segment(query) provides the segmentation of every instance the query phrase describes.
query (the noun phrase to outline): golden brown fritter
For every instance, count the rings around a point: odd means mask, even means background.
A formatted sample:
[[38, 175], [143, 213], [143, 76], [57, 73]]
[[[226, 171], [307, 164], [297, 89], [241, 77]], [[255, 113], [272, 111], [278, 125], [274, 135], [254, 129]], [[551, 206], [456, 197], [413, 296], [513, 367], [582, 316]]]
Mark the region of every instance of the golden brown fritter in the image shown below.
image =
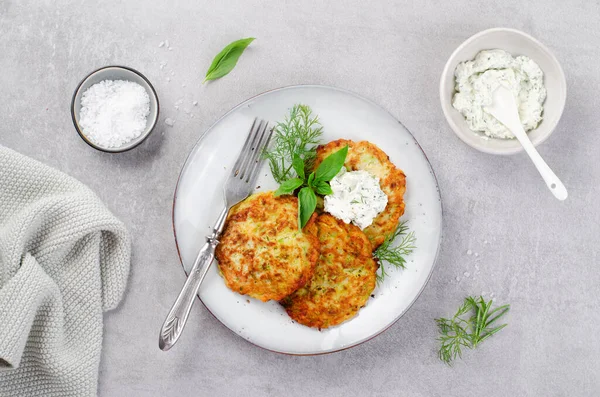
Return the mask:
[[340, 139], [318, 147], [315, 168], [329, 155], [348, 145], [349, 149], [344, 165], [349, 171], [364, 170], [379, 178], [381, 188], [389, 198], [386, 208], [374, 219], [372, 224], [363, 230], [371, 242], [374, 249], [383, 243], [385, 237], [395, 230], [404, 211], [405, 204], [403, 198], [406, 188], [406, 181], [405, 174], [390, 161], [388, 156], [378, 146], [366, 141], [357, 142]]
[[266, 192], [252, 195], [231, 210], [216, 252], [216, 257], [227, 286], [234, 291], [265, 301], [282, 299], [306, 284], [313, 274], [315, 265], [319, 255], [319, 245], [315, 220], [315, 213], [301, 232], [298, 228], [298, 199], [290, 195], [274, 197], [273, 192]]
[[329, 214], [322, 214], [317, 218], [318, 236], [321, 245], [319, 258], [313, 277], [305, 286], [281, 301], [291, 318], [301, 324], [321, 329], [339, 324], [355, 316], [359, 309], [365, 305], [376, 285], [376, 273], [378, 266], [372, 257], [372, 246], [366, 235], [356, 226], [352, 224], [347, 224]]

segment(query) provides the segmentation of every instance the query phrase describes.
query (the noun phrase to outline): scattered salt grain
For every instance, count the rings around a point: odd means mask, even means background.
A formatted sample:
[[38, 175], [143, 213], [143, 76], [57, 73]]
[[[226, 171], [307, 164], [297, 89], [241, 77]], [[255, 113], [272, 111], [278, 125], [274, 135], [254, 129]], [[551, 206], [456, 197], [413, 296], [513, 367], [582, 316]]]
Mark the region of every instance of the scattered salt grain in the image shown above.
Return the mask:
[[167, 80], [167, 82], [170, 82], [171, 80], [172, 79], [168, 77]]
[[467, 255], [472, 255], [472, 250], [468, 249], [470, 250], [467, 250]]
[[172, 51], [172, 47], [168, 47], [168, 50], [171, 51]]
[[158, 46], [160, 48], [161, 48], [165, 45], [164, 41], [161, 41]]
[[175, 73], [173, 70], [171, 73], [171, 76], [174, 76], [175, 74]]
[[193, 101], [193, 105], [196, 106], [198, 105], [198, 101]]
[[81, 126], [83, 134], [94, 143], [105, 148], [113, 148], [120, 147], [139, 137], [146, 128], [148, 116], [150, 112], [150, 98], [144, 87], [134, 82], [122, 80], [104, 80], [91, 86], [82, 94], [79, 125]]
[[174, 125], [175, 121], [171, 118], [166, 118], [164, 121], [164, 123], [168, 126], [172, 127]]
[[477, 257], [479, 256], [479, 253], [475, 253], [474, 256]]
[[457, 282], [460, 281], [460, 277], [459, 276], [455, 276], [457, 277], [455, 278]]
[[468, 278], [469, 276], [470, 278], [470, 273], [466, 271], [463, 273], [464, 276]]
[[164, 45], [165, 43], [166, 47], [170, 47], [169, 40], [165, 40]]

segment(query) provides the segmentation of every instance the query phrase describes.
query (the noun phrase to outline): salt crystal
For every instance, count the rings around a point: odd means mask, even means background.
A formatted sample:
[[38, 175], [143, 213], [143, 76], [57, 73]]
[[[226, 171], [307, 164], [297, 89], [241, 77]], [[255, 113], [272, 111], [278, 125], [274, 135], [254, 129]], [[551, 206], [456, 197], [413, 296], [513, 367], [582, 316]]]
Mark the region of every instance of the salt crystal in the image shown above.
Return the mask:
[[466, 271], [463, 273], [464, 276], [468, 278], [470, 275], [470, 273]]
[[480, 255], [477, 253], [475, 253], [474, 256], [477, 257]]
[[144, 87], [134, 82], [122, 80], [104, 80], [91, 86], [82, 94], [79, 125], [81, 126], [83, 134], [94, 143], [105, 148], [113, 148], [120, 147], [140, 136], [147, 127], [147, 117], [150, 112], [150, 98]]
[[484, 244], [488, 244], [488, 241], [486, 240], [484, 240]]
[[475, 268], [477, 270], [479, 270], [479, 267], [476, 263]]
[[172, 47], [168, 47], [168, 50], [171, 51], [172, 51]]
[[164, 123], [168, 126], [172, 127], [174, 125], [175, 121], [171, 118], [166, 118], [164, 121]]
[[458, 276], [456, 276], [456, 281], [460, 281], [460, 277]]
[[170, 82], [171, 80], [172, 79], [168, 77], [167, 80], [167, 82]]
[[185, 84], [181, 84], [183, 85], [181, 86], [185, 88], [187, 86]]
[[165, 43], [166, 47], [169, 47], [169, 45], [170, 47], [169, 40], [165, 40], [164, 45]]
[[467, 250], [467, 255], [471, 255], [472, 254], [472, 250], [468, 249], [470, 250]]
[[198, 105], [198, 101], [193, 101], [193, 105], [196, 106]]
[[179, 110], [179, 106], [174, 106], [176, 110]]
[[160, 48], [161, 48], [165, 45], [164, 41], [161, 41], [158, 46]]
[[176, 73], [172, 71], [171, 74], [171, 76], [174, 76], [175, 74]]

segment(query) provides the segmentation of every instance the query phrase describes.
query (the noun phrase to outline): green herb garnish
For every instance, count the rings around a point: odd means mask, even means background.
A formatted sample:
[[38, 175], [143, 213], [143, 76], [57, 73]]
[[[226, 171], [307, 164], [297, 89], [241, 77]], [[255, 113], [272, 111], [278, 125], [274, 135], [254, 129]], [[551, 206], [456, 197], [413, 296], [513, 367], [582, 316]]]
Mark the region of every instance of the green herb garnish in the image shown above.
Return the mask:
[[[509, 311], [510, 305], [504, 305], [496, 308], [490, 311], [493, 301], [491, 300], [487, 302], [480, 296], [479, 298], [467, 297], [454, 316], [450, 319], [442, 318], [436, 319], [440, 334], [438, 339], [441, 343], [439, 354], [439, 358], [446, 363], [449, 364], [458, 357], [462, 359], [462, 348], [467, 348], [471, 349], [475, 348], [482, 342], [505, 327], [507, 324], [491, 327], [495, 322]], [[471, 314], [467, 320], [463, 317], [469, 313]]]
[[[301, 188], [298, 194], [299, 206], [298, 220], [300, 230], [304, 227], [316, 209], [317, 202], [317, 198], [316, 194], [324, 195], [332, 192], [329, 182], [333, 177], [339, 173], [345, 161], [348, 150], [348, 145], [329, 155], [321, 162], [315, 171], [311, 172], [305, 180], [295, 177], [289, 179], [281, 183], [274, 196], [288, 194], [293, 194], [296, 189]], [[306, 173], [304, 167], [304, 162], [299, 160], [299, 156], [297, 154], [292, 162], [296, 175], [305, 177]]]
[[239, 58], [251, 42], [256, 39], [252, 38], [245, 38], [233, 42], [228, 45], [220, 52], [214, 58], [206, 74], [204, 82], [220, 78], [228, 74], [236, 65]]
[[[416, 247], [414, 245], [416, 238], [413, 231], [408, 232], [408, 227], [405, 220], [404, 222], [400, 222], [395, 231], [387, 236], [382, 244], [373, 252], [373, 256], [378, 259], [380, 266], [377, 275], [377, 282], [380, 283], [384, 280], [387, 275], [384, 264], [385, 263], [392, 265], [397, 268], [405, 268], [406, 261], [405, 257], [411, 254]], [[392, 247], [393, 242], [398, 238], [401, 238], [400, 242], [397, 246]]]
[[268, 159], [271, 172], [276, 182], [281, 184], [289, 179], [296, 177], [305, 180], [305, 175], [299, 173], [312, 169], [316, 155], [316, 147], [319, 143], [322, 135], [322, 129], [317, 116], [313, 117], [311, 108], [305, 105], [298, 104], [293, 106], [284, 122], [278, 122], [274, 129], [270, 147], [264, 150], [263, 156]]

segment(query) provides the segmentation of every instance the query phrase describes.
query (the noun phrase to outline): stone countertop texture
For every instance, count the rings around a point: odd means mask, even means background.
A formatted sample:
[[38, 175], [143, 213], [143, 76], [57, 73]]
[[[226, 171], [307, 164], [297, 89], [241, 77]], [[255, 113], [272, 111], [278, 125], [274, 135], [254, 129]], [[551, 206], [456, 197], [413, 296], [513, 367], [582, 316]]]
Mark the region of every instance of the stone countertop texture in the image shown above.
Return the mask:
[[[118, 309], [105, 315], [105, 333], [99, 385], [99, 396], [467, 396], [596, 396], [600, 394], [600, 316], [600, 273], [598, 269], [600, 230], [599, 96], [600, 76], [600, 5], [595, 1], [359, 1], [207, 1], [203, 0], [91, 1], [0, 0], [0, 108], [2, 112], [0, 143], [75, 176], [99, 194], [109, 208], [127, 224], [134, 237], [132, 270], [126, 297]], [[304, 83], [325, 84], [354, 91], [380, 104], [406, 125], [426, 151], [439, 180], [445, 214], [441, 256], [429, 284], [409, 312], [385, 333], [363, 345], [341, 352], [317, 357], [297, 357], [275, 354], [251, 345], [225, 328], [199, 303], [193, 307], [189, 324], [177, 346], [166, 354], [157, 347], [158, 331], [184, 279], [174, 243], [171, 222], [172, 197], [180, 169], [199, 136], [226, 111], [249, 97], [276, 87]], [[567, 76], [568, 96], [564, 114], [554, 134], [538, 149], [570, 191], [568, 200], [560, 203], [550, 194], [525, 154], [508, 157], [485, 155], [466, 146], [452, 133], [443, 116], [438, 99], [438, 79], [448, 56], [463, 40], [482, 29], [499, 26], [512, 27], [529, 33], [552, 48]], [[161, 102], [161, 122], [151, 137], [137, 149], [117, 156], [94, 151], [74, 131], [69, 110], [71, 96], [79, 80], [96, 68], [112, 64], [126, 65], [142, 71], [154, 84]], [[435, 317], [451, 315], [466, 295], [492, 292], [498, 303], [510, 303], [509, 326], [450, 368], [437, 359]], [[231, 74], [213, 84], [200, 84], [213, 56], [232, 40], [250, 36], [257, 37]], [[163, 122], [168, 116], [176, 121], [171, 128]], [[171, 48], [158, 46], [167, 39]]]

